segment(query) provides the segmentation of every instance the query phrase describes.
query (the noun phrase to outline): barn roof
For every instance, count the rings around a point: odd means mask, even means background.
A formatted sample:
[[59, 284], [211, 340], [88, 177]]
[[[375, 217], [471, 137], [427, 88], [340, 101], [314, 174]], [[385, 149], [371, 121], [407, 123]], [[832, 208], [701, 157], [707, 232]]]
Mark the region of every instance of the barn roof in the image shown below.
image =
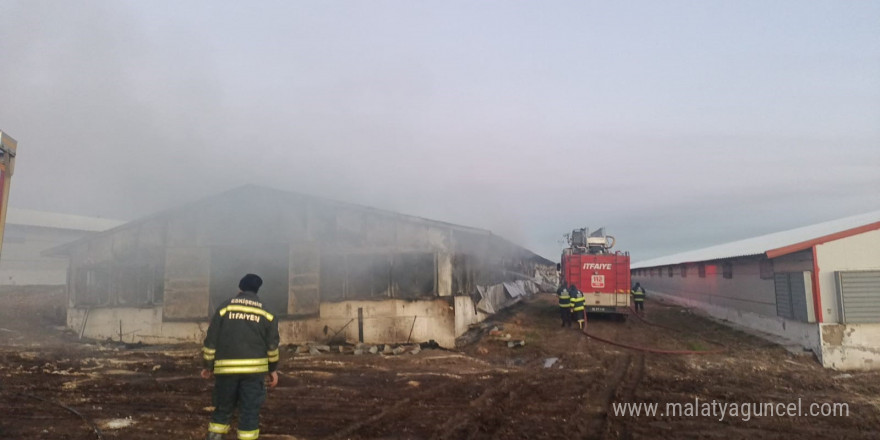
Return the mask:
[[45, 255], [64, 255], [77, 246], [107, 234], [111, 234], [118, 230], [133, 227], [145, 222], [159, 218], [178, 215], [183, 212], [204, 203], [206, 204], [225, 199], [234, 199], [238, 197], [266, 197], [272, 200], [307, 200], [317, 203], [350, 209], [354, 209], [387, 217], [391, 217], [409, 222], [430, 225], [447, 228], [452, 230], [494, 236], [502, 242], [519, 249], [528, 254], [529, 258], [544, 264], [552, 264], [551, 261], [498, 236], [493, 234], [488, 230], [471, 227], [380, 209], [352, 203], [344, 202], [288, 191], [254, 185], [245, 185], [221, 193], [206, 197], [197, 201], [162, 211], [128, 223], [120, 224], [113, 228], [45, 251]]
[[632, 269], [662, 266], [758, 255], [765, 255], [772, 258], [811, 248], [816, 245], [873, 230], [880, 229], [880, 210], [863, 214], [755, 237], [638, 262], [632, 265]]
[[9, 225], [17, 225], [59, 229], [96, 232], [111, 229], [126, 223], [120, 220], [83, 216], [9, 207], [7, 211], [6, 223]]

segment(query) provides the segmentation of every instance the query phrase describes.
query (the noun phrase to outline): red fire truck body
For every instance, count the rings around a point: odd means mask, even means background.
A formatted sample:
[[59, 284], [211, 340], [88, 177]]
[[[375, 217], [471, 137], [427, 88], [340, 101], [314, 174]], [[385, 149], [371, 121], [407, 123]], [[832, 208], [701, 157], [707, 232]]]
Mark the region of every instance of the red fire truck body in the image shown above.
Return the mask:
[[631, 305], [630, 288], [631, 283], [630, 272], [630, 257], [627, 253], [618, 251], [613, 253], [608, 251], [614, 244], [614, 237], [605, 236], [602, 228], [587, 238], [586, 229], [573, 231], [569, 239], [571, 246], [563, 250], [560, 267], [566, 288], [572, 284], [585, 296], [585, 308], [587, 312], [606, 313], [627, 313]]

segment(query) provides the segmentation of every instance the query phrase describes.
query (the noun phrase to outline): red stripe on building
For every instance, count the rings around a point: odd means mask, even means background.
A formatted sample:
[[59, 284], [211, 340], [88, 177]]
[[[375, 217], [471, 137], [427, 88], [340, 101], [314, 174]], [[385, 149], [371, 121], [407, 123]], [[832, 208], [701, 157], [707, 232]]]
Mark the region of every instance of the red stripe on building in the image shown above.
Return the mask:
[[880, 229], [880, 221], [824, 236], [791, 245], [766, 251], [766, 256], [770, 259], [808, 249], [817, 245], [844, 238], [870, 231]]

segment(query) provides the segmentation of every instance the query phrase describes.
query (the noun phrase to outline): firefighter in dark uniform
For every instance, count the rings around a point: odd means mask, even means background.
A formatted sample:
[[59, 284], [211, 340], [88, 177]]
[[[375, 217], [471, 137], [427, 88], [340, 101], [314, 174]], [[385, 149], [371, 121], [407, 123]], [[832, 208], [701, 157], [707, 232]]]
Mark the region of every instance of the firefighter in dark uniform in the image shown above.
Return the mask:
[[571, 306], [571, 298], [568, 291], [562, 284], [557, 291], [560, 314], [562, 321], [562, 327], [571, 327], [571, 314], [570, 310]]
[[632, 287], [631, 292], [634, 304], [634, 307], [637, 313], [644, 313], [645, 290], [638, 282]]
[[279, 342], [278, 319], [265, 309], [257, 294], [263, 280], [255, 274], [246, 274], [239, 283], [240, 294], [222, 303], [213, 315], [204, 341], [203, 356], [205, 367], [202, 371], [202, 378], [216, 378], [212, 398], [215, 408], [209, 426], [207, 440], [222, 440], [231, 428], [229, 424], [235, 408], [239, 408], [237, 434], [239, 440], [250, 440], [259, 438], [259, 411], [266, 398], [266, 377], [268, 373], [268, 387], [274, 387], [278, 383], [277, 367], [279, 359]]
[[577, 321], [580, 329], [584, 329], [585, 315], [584, 317], [585, 301], [585, 296], [577, 289], [575, 285], [571, 285], [568, 290], [571, 297], [572, 309], [572, 319]]

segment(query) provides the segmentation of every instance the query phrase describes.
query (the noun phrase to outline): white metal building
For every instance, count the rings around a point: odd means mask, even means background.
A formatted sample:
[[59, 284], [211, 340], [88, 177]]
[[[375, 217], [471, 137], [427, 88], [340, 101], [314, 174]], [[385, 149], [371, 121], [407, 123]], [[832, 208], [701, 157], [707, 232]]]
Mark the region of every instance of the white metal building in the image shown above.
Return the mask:
[[4, 236], [4, 244], [0, 258], [0, 285], [64, 285], [67, 281], [67, 259], [40, 255], [44, 250], [82, 238], [89, 234], [109, 229], [120, 225], [124, 222], [116, 220], [22, 209], [8, 208], [7, 221]]
[[651, 295], [699, 309], [715, 317], [793, 341], [814, 352], [825, 367], [840, 369], [880, 369], [880, 210], [865, 214], [640, 262], [633, 265], [633, 282], [640, 282]]

